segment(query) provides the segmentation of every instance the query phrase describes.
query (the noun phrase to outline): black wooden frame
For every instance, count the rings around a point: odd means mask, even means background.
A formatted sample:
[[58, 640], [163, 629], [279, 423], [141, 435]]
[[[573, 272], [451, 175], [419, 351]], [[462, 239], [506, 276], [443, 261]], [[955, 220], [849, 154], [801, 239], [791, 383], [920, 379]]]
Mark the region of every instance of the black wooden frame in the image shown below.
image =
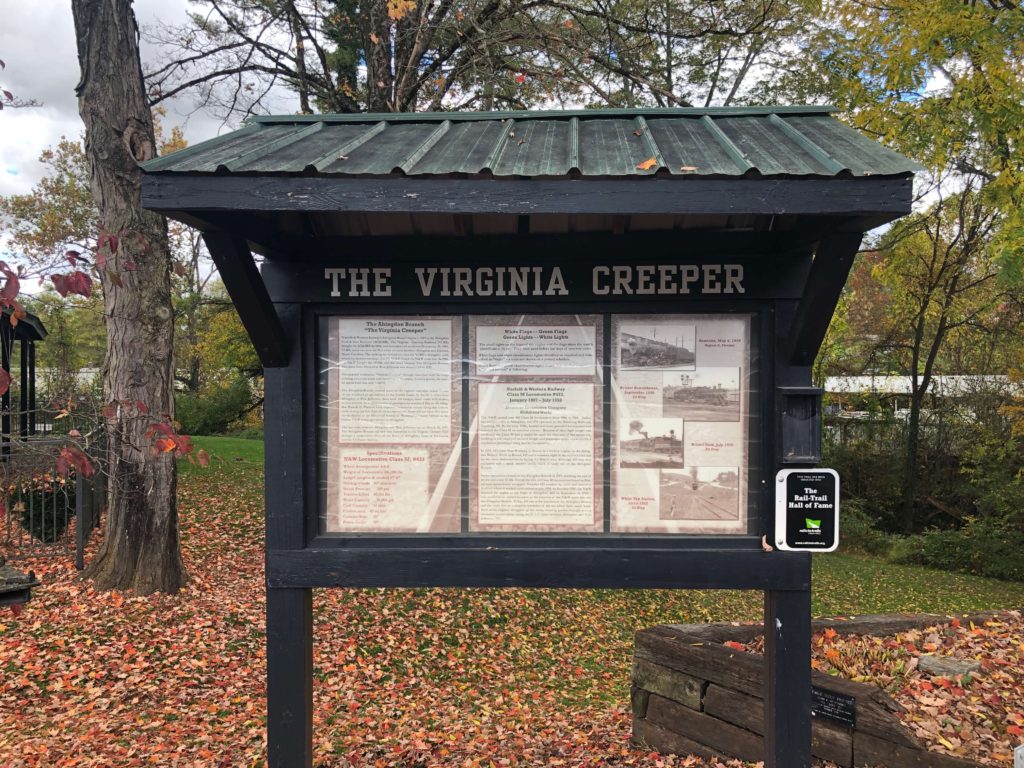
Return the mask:
[[[757, 498], [756, 530], [744, 535], [659, 535], [610, 533], [566, 534], [467, 533], [463, 534], [319, 534], [320, 466], [317, 329], [320, 316], [367, 315], [366, 304], [307, 304], [301, 308], [300, 363], [303, 398], [301, 417], [306, 438], [302, 444], [301, 455], [304, 519], [301, 550], [267, 548], [267, 579], [269, 587], [501, 587], [808, 589], [809, 577], [801, 560], [762, 551], [759, 537], [768, 533], [773, 500], [771, 484], [763, 483]], [[757, 325], [761, 387], [758, 419], [759, 443], [767, 447], [775, 444], [773, 369], [775, 339], [772, 303], [763, 299], [740, 302], [705, 302], [680, 314], [750, 314]], [[446, 303], [388, 306], [374, 315], [538, 314], [536, 301], [486, 307]], [[583, 302], [548, 307], [548, 313], [595, 314], [610, 307]], [[757, 475], [764, 478], [775, 473], [772, 452], [762, 450]], [[616, 307], [616, 313], [649, 313], [650, 309], [634, 306]], [[722, 556], [729, 557], [730, 568], [720, 569]], [[674, 314], [673, 307], [662, 305], [657, 309]]]
[[[781, 465], [776, 437], [779, 388], [809, 386], [814, 358], [864, 232], [910, 212], [912, 175], [787, 178], [721, 178], [541, 179], [348, 177], [272, 174], [151, 173], [143, 182], [143, 205], [203, 229], [207, 244], [265, 368], [268, 756], [270, 768], [312, 767], [312, 587], [476, 586], [759, 589], [765, 593], [765, 768], [810, 768], [810, 555], [763, 551], [759, 536], [654, 536], [615, 534], [560, 535], [484, 534], [402, 536], [317, 536], [319, 431], [316, 423], [315, 318], [320, 313], [416, 313], [415, 302], [365, 300], [327, 304], [303, 287], [302, 265], [378, 263], [408, 248], [470, 259], [482, 242], [495, 257], [514, 258], [519, 248], [541, 246], [538, 253], [558, 264], [560, 243], [575, 243], [587, 254], [593, 247], [650, 249], [655, 264], [691, 255], [809, 256], [802, 293], [766, 299], [760, 312], [761, 534], [773, 531], [773, 474]], [[517, 235], [424, 237], [318, 236], [320, 221], [365, 214], [452, 216], [462, 226], [476, 217], [515, 217]], [[722, 229], [548, 236], [529, 234], [532, 214], [599, 215], [618, 223], [635, 214], [722, 217]], [[505, 302], [491, 312], [539, 314], [586, 310], [587, 302]], [[663, 299], [648, 305], [601, 301], [596, 313], [687, 311]], [[483, 314], [483, 301], [428, 305], [428, 314]], [[250, 247], [268, 257], [262, 276], [256, 272]], [[702, 299], [691, 311], [716, 312], [722, 304]]]
[[[792, 339], [801, 299], [660, 301], [644, 307], [635, 303], [517, 301], [489, 307], [480, 302], [394, 303], [375, 307], [365, 302], [290, 301], [273, 305], [280, 322], [285, 366], [267, 369], [267, 454], [268, 718], [270, 766], [312, 765], [312, 587], [442, 587], [683, 588], [751, 589], [764, 591], [768, 674], [766, 678], [766, 766], [810, 766], [810, 557], [805, 553], [764, 552], [758, 533], [770, 533], [774, 506], [772, 483], [762, 482], [756, 530], [745, 536], [679, 536], [619, 534], [318, 535], [320, 431], [318, 421], [318, 328], [320, 316], [382, 314], [422, 315], [509, 314], [750, 313], [758, 327], [760, 475], [766, 482], [780, 464], [775, 445], [778, 386], [809, 382], [809, 367], [792, 364]], [[279, 292], [270, 273], [269, 295]]]

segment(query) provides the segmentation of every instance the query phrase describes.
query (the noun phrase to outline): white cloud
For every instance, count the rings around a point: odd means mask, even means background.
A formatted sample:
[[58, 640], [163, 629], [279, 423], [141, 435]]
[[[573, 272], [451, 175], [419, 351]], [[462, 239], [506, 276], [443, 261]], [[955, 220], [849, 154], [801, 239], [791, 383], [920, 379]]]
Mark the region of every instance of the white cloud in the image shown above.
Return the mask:
[[[0, 110], [0, 168], [6, 169], [0, 176], [0, 195], [27, 193], [38, 182], [44, 169], [38, 161], [41, 151], [57, 143], [62, 136], [78, 138], [83, 131], [74, 90], [80, 76], [71, 6], [67, 0], [36, 0], [6, 4], [0, 29], [0, 59], [6, 63], [6, 69], [0, 71], [0, 86], [22, 99], [33, 99], [43, 103], [42, 107]], [[166, 105], [168, 125], [182, 125], [188, 142], [195, 144], [232, 128], [216, 118], [204, 113], [196, 113], [188, 96]], [[186, 13], [197, 6], [187, 0], [141, 0], [134, 4], [138, 22], [142, 27], [160, 22], [178, 24], [186, 22]], [[146, 61], [159, 53], [143, 42], [142, 57]], [[276, 99], [274, 107], [286, 112], [291, 108], [286, 100]]]

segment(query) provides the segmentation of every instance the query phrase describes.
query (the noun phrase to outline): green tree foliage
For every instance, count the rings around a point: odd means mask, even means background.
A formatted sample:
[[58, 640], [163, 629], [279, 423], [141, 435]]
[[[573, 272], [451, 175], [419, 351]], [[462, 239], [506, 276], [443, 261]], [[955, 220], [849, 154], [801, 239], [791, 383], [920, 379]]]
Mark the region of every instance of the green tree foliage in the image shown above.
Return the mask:
[[828, 5], [812, 36], [808, 67], [786, 78], [786, 92], [796, 97], [824, 98], [838, 104], [853, 123], [919, 161], [946, 183], [968, 184], [981, 191], [986, 204], [998, 212], [998, 225], [993, 232], [992, 251], [1009, 275], [1019, 279], [1024, 256], [1024, 13], [1018, 3], [999, 0], [940, 0], [925, 3], [908, 0], [892, 0], [880, 6], [857, 0], [839, 0]]
[[[188, 391], [197, 395], [206, 383], [221, 380], [225, 369], [254, 376], [260, 371], [252, 347], [222, 286], [211, 294], [209, 289], [217, 282], [216, 273], [205, 254], [198, 232], [177, 222], [170, 222], [168, 235], [173, 255], [172, 296], [176, 322], [175, 349], [177, 381]], [[81, 142], [63, 139], [55, 147], [45, 150], [40, 157], [46, 173], [30, 193], [0, 198], [0, 213], [6, 217], [6, 226], [13, 248], [28, 260], [31, 273], [42, 274], [67, 265], [65, 252], [93, 253], [97, 247], [98, 219], [89, 184], [89, 171]], [[81, 393], [80, 369], [101, 367], [105, 345], [102, 296], [98, 292], [89, 297], [73, 296], [61, 297], [50, 287], [38, 295], [24, 299], [25, 308], [41, 317], [50, 334], [37, 348], [37, 365], [47, 398], [64, 400]], [[157, 140], [164, 154], [186, 147], [180, 128], [174, 127], [166, 133], [157, 126]], [[216, 340], [206, 339], [208, 323]]]
[[26, 258], [37, 272], [65, 264], [65, 251], [72, 250], [86, 252], [95, 248], [98, 231], [98, 220], [89, 185], [89, 170], [81, 142], [62, 138], [56, 146], [42, 151], [39, 160], [45, 169], [43, 178], [29, 193], [0, 198], [0, 214], [6, 219], [5, 228], [15, 251]]
[[262, 372], [262, 367], [255, 350], [222, 283], [218, 281], [211, 286], [201, 318], [202, 331], [196, 347], [196, 353], [203, 370], [207, 372], [206, 383], [220, 383], [240, 377], [254, 377]]
[[[839, 0], [826, 5], [811, 34], [806, 67], [783, 78], [780, 91], [798, 99], [819, 99], [836, 103], [852, 123], [921, 162], [928, 172], [917, 179], [922, 199], [920, 213], [896, 224], [855, 267], [844, 304], [819, 365], [819, 375], [870, 372], [909, 375], [912, 385], [907, 422], [902, 426], [903, 451], [898, 529], [915, 530], [932, 520], [938, 504], [948, 521], [979, 511], [981, 496], [943, 502], [932, 479], [922, 488], [921, 477], [935, 478], [935, 457], [973, 444], [974, 454], [958, 453], [948, 473], [981, 465], [976, 446], [1004, 444], [1000, 436], [988, 442], [979, 434], [1004, 435], [1005, 422], [983, 420], [976, 411], [963, 425], [962, 441], [932, 446], [938, 432], [933, 422], [922, 427], [930, 383], [937, 374], [1002, 374], [1022, 346], [1019, 332], [1024, 188], [1024, 13], [1016, 2], [946, 0], [930, 3], [895, 0], [879, 6], [856, 0]], [[928, 420], [962, 421], [963, 413], [947, 402], [948, 413], [928, 414]], [[979, 432], [973, 441], [963, 437], [970, 430]]]
[[105, 338], [102, 297], [95, 295], [88, 297], [61, 297], [50, 287], [38, 294], [25, 299], [25, 308], [40, 318], [48, 332], [46, 339], [36, 345], [36, 362], [40, 397], [44, 406], [55, 400], [65, 401], [72, 397], [78, 399], [91, 384], [81, 376], [83, 370], [98, 371], [102, 365], [105, 351]]

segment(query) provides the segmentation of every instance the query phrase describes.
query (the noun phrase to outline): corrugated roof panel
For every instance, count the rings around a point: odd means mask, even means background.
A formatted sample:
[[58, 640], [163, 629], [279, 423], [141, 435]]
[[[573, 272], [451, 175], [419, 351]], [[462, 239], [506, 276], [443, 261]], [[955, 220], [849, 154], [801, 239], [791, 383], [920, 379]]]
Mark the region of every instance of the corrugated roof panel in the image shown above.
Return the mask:
[[881, 175], [907, 172], [908, 165], [913, 166], [916, 171], [924, 169], [902, 155], [868, 138], [858, 131], [826, 116], [786, 116], [786, 122], [812, 140], [850, 170], [855, 175]]
[[373, 126], [350, 124], [324, 125], [323, 129], [277, 150], [271, 154], [257, 158], [246, 164], [241, 170], [253, 172], [301, 172], [316, 159], [340, 150], [355, 137], [364, 133]]
[[677, 119], [653, 119], [646, 121], [657, 144], [661, 149], [669, 169], [673, 173], [691, 173], [701, 175], [734, 174], [738, 173], [736, 164], [732, 161], [722, 145], [708, 132], [699, 119], [687, 118]]
[[494, 176], [540, 176], [565, 175], [569, 169], [569, 121], [519, 121], [510, 128], [499, 156], [491, 169]]
[[767, 115], [747, 118], [734, 118], [730, 117], [715, 119], [715, 123], [745, 155], [761, 175], [789, 174], [794, 175], [835, 175], [832, 171], [820, 163], [795, 141], [771, 124]]
[[[456, 113], [376, 115], [272, 116], [258, 119], [237, 132], [143, 164], [146, 172], [239, 173], [301, 173], [311, 166], [319, 173], [338, 176], [405, 174], [411, 176], [491, 173], [499, 177], [560, 177], [579, 174], [585, 177], [643, 177], [662, 169], [674, 176], [738, 176], [752, 171], [767, 176], [905, 175], [921, 167], [828, 116], [830, 108], [771, 108], [628, 110], [594, 110], [571, 112]], [[652, 167], [640, 168], [653, 157]]]
[[223, 164], [239, 156], [245, 152], [270, 143], [280, 137], [295, 131], [295, 126], [285, 124], [262, 127], [258, 130], [248, 132], [240, 131], [204, 151], [197, 145], [198, 152], [187, 157], [173, 167], [174, 172], [214, 172]]
[[347, 154], [344, 160], [340, 158], [321, 169], [327, 173], [382, 175], [389, 174], [405, 160], [435, 129], [436, 125], [425, 123], [388, 124], [385, 129]]
[[635, 133], [637, 128], [634, 120], [614, 119], [589, 120], [581, 119], [579, 125], [579, 140], [580, 170], [584, 176], [653, 175], [654, 171], [639, 171], [636, 166], [650, 158], [651, 154], [647, 145]]
[[479, 122], [458, 122], [453, 124], [443, 138], [428, 151], [407, 173], [414, 174], [437, 174], [462, 173], [473, 174], [478, 173], [485, 163], [503, 129], [503, 121], [483, 121]]

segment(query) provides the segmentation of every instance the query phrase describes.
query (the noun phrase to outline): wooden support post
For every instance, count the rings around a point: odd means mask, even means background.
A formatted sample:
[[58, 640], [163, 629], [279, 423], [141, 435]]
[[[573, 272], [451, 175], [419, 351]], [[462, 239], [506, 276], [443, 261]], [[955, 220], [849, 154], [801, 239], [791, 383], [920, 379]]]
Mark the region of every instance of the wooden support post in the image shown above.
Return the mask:
[[[765, 768], [810, 768], [811, 762], [811, 593], [809, 588], [805, 590], [770, 590], [765, 592], [764, 627], [766, 668], [764, 701], [765, 705]], [[779, 555], [786, 557], [804, 557], [810, 570], [810, 557], [800, 553]]]
[[[305, 463], [303, 424], [301, 314], [297, 305], [285, 305], [280, 313], [281, 348], [286, 354], [277, 367], [265, 370], [266, 553], [303, 549], [305, 545], [303, 474]], [[266, 603], [268, 712], [267, 716], [268, 768], [312, 768], [313, 675], [312, 656], [312, 589], [290, 587], [272, 588], [268, 586]], [[278, 323], [278, 314], [271, 305], [274, 321]]]
[[312, 633], [312, 589], [267, 588], [267, 632], [268, 768], [311, 768], [313, 764], [312, 745], [313, 680]]

